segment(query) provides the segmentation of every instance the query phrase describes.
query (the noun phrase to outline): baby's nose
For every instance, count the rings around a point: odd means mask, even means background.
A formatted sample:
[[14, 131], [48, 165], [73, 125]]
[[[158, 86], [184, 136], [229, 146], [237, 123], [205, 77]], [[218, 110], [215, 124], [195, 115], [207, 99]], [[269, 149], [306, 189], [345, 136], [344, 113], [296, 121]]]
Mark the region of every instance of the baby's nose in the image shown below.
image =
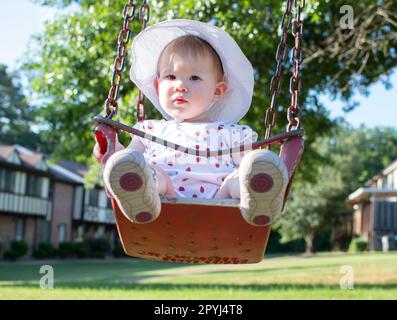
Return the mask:
[[187, 87], [186, 86], [182, 81], [178, 81], [175, 85], [175, 91], [178, 92], [185, 92], [187, 91]]

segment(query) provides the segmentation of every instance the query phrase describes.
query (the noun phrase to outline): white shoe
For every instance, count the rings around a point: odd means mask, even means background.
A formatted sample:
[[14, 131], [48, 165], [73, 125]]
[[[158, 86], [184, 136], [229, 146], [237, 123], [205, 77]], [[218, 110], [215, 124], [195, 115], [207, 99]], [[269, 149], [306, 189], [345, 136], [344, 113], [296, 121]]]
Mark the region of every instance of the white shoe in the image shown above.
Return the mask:
[[249, 223], [258, 226], [263, 226], [271, 223], [276, 216], [280, 214], [283, 206], [284, 195], [288, 182], [288, 176], [287, 169], [284, 163], [275, 153], [265, 150], [254, 150], [245, 155], [241, 162], [239, 170], [240, 192], [240, 210], [245, 220]]
[[103, 174], [104, 181], [107, 188], [114, 198], [122, 211], [127, 218], [137, 223], [146, 223], [152, 221], [159, 216], [161, 208], [161, 202], [158, 191], [158, 186], [155, 177], [155, 171], [146, 162], [141, 152], [125, 149], [114, 153], [108, 160], [105, 166]]

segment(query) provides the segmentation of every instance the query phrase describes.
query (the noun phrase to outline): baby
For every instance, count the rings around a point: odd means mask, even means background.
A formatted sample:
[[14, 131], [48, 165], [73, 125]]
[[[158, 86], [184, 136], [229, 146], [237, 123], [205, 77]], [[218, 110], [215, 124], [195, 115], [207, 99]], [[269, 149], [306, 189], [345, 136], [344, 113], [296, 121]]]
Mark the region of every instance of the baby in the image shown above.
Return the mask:
[[245, 220], [254, 225], [267, 225], [281, 210], [288, 176], [286, 167], [275, 153], [264, 150], [251, 150], [251, 144], [257, 140], [257, 134], [248, 126], [236, 124], [247, 112], [251, 104], [254, 80], [252, 66], [237, 44], [226, 32], [212, 25], [190, 20], [178, 19], [159, 23], [142, 31], [134, 40], [132, 46], [133, 63], [130, 76], [133, 81], [163, 115], [166, 120], [145, 120], [136, 124], [135, 128], [179, 145], [197, 150], [208, 151], [224, 150], [244, 145], [240, 153], [229, 153], [207, 158], [181, 152], [146, 139], [135, 136], [126, 150], [119, 144], [117, 152], [110, 157], [105, 166], [103, 175], [106, 187], [118, 204], [125, 216], [137, 223], [146, 223], [156, 218], [161, 210], [160, 196], [169, 196], [189, 198], [231, 198], [240, 199], [240, 209]]

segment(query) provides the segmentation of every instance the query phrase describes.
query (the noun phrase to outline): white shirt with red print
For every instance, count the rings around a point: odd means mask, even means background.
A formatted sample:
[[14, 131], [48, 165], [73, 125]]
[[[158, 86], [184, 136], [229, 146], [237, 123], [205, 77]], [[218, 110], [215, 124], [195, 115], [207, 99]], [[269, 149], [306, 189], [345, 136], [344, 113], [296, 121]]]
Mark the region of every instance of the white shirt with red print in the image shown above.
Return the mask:
[[[144, 157], [149, 164], [156, 164], [166, 171], [174, 185], [174, 189], [179, 198], [213, 198], [227, 176], [237, 169], [244, 153], [227, 154], [216, 157], [206, 158], [180, 152], [143, 138], [139, 138], [145, 147]], [[134, 128], [176, 144], [197, 150], [205, 150], [215, 151], [232, 148], [244, 144], [246, 152], [251, 150], [251, 144], [257, 140], [258, 134], [246, 125], [240, 125], [221, 122], [210, 122], [200, 123], [178, 122], [174, 120], [145, 120], [136, 124]]]

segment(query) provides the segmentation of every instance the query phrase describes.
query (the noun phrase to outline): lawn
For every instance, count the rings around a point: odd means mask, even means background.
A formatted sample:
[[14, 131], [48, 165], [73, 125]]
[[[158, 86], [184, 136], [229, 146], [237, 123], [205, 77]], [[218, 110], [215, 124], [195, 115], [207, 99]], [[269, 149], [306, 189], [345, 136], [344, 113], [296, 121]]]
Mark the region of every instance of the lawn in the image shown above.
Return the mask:
[[[195, 265], [166, 263], [134, 259], [108, 260], [39, 261], [9, 262], [0, 262], [0, 299], [169, 299], [314, 299], [397, 299], [397, 252], [392, 253], [371, 253], [359, 254], [327, 253], [310, 256], [268, 256], [260, 264], [238, 265]], [[40, 267], [45, 264], [52, 265], [54, 272], [54, 289], [40, 289]], [[346, 274], [341, 274], [342, 266], [348, 266], [353, 273], [349, 275], [354, 285], [353, 289], [342, 289], [340, 283], [345, 284]]]

